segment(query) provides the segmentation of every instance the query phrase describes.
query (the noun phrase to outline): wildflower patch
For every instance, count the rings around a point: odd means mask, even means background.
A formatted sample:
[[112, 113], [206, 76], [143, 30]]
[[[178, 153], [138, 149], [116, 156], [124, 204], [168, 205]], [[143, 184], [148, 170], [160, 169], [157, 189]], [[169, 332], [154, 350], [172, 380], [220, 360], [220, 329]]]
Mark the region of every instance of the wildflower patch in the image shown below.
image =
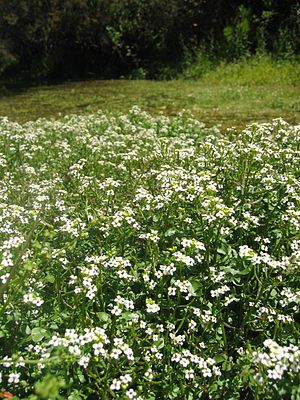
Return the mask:
[[0, 344], [1, 354], [0, 397], [20, 399], [136, 399], [143, 400], [166, 399], [252, 399], [299, 398], [299, 349], [300, 185], [300, 126], [289, 126], [282, 118], [263, 124], [253, 124], [241, 132], [232, 131], [222, 134], [215, 128], [208, 128], [187, 114], [172, 118], [151, 116], [135, 107], [126, 115], [115, 117], [100, 112], [89, 116], [68, 116], [58, 121], [40, 120], [20, 125], [4, 118], [0, 120], [0, 217], [1, 221], [0, 236]]

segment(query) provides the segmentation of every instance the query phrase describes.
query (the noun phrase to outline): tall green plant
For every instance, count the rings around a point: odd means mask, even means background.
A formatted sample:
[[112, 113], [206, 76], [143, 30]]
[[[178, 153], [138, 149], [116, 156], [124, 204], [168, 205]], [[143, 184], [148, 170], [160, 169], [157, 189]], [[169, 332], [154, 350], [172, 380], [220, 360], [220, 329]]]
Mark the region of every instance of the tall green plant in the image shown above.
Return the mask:
[[250, 50], [250, 34], [252, 19], [251, 10], [247, 7], [242, 4], [239, 8], [238, 13], [237, 20], [232, 23], [228, 25], [224, 28], [224, 33], [226, 49], [227, 56], [231, 59], [237, 59], [241, 57], [249, 54]]

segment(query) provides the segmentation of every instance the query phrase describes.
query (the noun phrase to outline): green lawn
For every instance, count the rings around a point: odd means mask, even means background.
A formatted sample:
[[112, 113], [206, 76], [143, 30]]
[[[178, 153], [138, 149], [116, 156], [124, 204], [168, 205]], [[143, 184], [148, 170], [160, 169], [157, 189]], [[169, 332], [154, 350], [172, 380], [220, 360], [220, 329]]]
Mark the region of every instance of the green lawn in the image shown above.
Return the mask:
[[258, 121], [267, 121], [280, 116], [292, 123], [299, 123], [300, 107], [300, 64], [286, 61], [280, 64], [267, 59], [259, 60], [255, 59], [248, 62], [242, 62], [235, 64], [224, 64], [213, 70], [206, 73], [196, 80], [183, 79], [190, 74], [183, 74], [183, 78], [171, 81], [119, 80], [107, 80], [70, 82], [58, 85], [34, 87], [8, 93], [0, 98], [0, 115], [21, 122], [36, 119], [40, 117], [52, 117], [56, 118], [61, 115], [73, 113], [89, 113], [100, 109], [107, 112], [127, 112], [133, 105], [137, 105], [143, 109], [154, 114], [162, 112], [168, 115], [174, 115], [184, 108], [191, 110], [195, 117], [209, 125], [221, 124], [223, 128], [230, 126], [244, 126], [247, 122]]

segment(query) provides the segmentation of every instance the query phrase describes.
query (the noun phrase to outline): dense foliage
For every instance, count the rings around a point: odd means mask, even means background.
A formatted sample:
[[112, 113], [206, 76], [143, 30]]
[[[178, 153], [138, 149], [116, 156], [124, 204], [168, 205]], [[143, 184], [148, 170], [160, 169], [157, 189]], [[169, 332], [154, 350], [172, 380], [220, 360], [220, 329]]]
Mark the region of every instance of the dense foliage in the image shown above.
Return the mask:
[[232, 59], [259, 52], [269, 52], [273, 54], [291, 55], [299, 52], [300, 22], [300, 8], [298, 0], [261, 0], [257, 1], [243, 0], [219, 1], [196, 0], [13, 0], [0, 0], [0, 71], [13, 78], [17, 76], [37, 79], [46, 77], [59, 78], [84, 77], [118, 77], [122, 75], [130, 75], [136, 77], [170, 76], [170, 71], [175, 64], [193, 59], [193, 54], [202, 49], [205, 53], [228, 59]]
[[299, 337], [300, 197], [300, 129], [278, 119], [269, 124], [254, 124], [240, 133], [233, 131], [222, 137], [217, 129], [206, 129], [202, 124], [185, 114], [172, 119], [162, 116], [154, 118], [134, 107], [127, 116], [113, 117], [100, 113], [88, 116], [70, 116], [58, 121], [41, 120], [20, 125], [2, 119], [0, 125], [1, 204], [0, 311], [1, 391], [13, 392], [15, 399], [131, 399], [156, 400], [164, 399], [193, 400], [200, 399], [255, 400], [299, 399], [299, 372], [300, 358]]

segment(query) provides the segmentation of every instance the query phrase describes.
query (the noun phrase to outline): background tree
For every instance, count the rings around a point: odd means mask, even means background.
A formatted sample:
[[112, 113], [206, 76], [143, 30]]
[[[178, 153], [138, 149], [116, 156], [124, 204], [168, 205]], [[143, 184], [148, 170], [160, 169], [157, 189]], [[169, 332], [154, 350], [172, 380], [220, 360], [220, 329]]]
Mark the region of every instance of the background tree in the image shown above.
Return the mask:
[[256, 53], [268, 52], [277, 56], [290, 56], [299, 53], [300, 43], [300, 6], [298, 0], [258, 0], [254, 2], [250, 0], [169, 0], [12, 0], [0, 0], [0, 74], [5, 77], [32, 79], [53, 78], [57, 79], [95, 77], [117, 77], [141, 71], [148, 77], [155, 77], [167, 68], [179, 65], [187, 56], [191, 58], [201, 49], [208, 54], [218, 58], [230, 60]]

